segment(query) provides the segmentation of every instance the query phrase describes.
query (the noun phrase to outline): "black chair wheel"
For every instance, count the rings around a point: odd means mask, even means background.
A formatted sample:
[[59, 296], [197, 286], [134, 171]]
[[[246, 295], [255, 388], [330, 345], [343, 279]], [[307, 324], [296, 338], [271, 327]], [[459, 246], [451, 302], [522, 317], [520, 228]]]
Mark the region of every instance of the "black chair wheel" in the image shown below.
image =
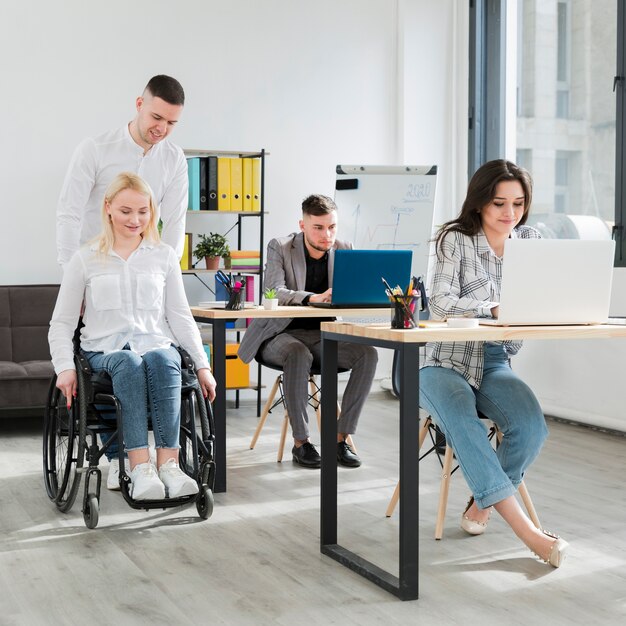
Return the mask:
[[208, 486], [205, 485], [200, 487], [200, 492], [196, 500], [196, 507], [201, 518], [205, 520], [212, 516], [214, 505], [214, 494]]
[[97, 526], [99, 519], [99, 504], [98, 499], [95, 494], [89, 494], [83, 514], [85, 524], [89, 529], [93, 529]]

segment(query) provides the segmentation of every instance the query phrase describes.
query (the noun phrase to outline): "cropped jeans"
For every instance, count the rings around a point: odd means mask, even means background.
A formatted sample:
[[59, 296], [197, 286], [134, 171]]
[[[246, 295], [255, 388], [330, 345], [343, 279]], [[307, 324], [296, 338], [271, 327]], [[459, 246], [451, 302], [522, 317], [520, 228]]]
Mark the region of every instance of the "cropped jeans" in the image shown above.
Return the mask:
[[[480, 389], [473, 388], [460, 373], [445, 367], [425, 367], [420, 370], [420, 403], [444, 433], [455, 454], [478, 507], [484, 509], [514, 494], [523, 478], [525, 472], [538, 455], [548, 434], [544, 416], [533, 392], [510, 368], [507, 355], [501, 344], [486, 343], [483, 378]], [[478, 415], [479, 410], [496, 424], [504, 436], [496, 452], [488, 440], [484, 426]]]
[[123, 349], [106, 353], [84, 351], [93, 371], [106, 371], [112, 379], [113, 391], [122, 406], [122, 415], [123, 437], [126, 450], [134, 450], [148, 447], [148, 416], [151, 416], [156, 448], [179, 448], [179, 434], [181, 398], [181, 362], [179, 353], [172, 345], [168, 348], [151, 350], [141, 356], [131, 350], [127, 344]]

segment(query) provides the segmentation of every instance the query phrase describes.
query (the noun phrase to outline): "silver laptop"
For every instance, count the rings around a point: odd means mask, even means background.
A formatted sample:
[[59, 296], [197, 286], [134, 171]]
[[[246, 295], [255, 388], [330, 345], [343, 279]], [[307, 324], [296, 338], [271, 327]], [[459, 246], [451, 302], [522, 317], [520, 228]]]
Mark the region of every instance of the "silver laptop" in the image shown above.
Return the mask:
[[609, 313], [615, 242], [607, 241], [544, 239], [510, 239], [506, 241], [502, 271], [501, 293], [498, 319], [479, 319], [480, 324], [506, 326], [519, 325], [590, 324], [607, 323]]

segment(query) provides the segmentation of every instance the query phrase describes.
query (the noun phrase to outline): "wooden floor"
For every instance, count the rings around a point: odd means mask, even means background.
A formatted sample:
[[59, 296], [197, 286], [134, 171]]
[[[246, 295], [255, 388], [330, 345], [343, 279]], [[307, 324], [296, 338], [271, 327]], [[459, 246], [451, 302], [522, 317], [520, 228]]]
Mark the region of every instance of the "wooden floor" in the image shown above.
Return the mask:
[[[420, 465], [420, 600], [404, 603], [319, 553], [319, 472], [297, 468], [288, 460], [280, 465], [275, 462], [279, 417], [272, 414], [254, 452], [247, 448], [256, 423], [255, 405], [244, 403], [244, 407], [228, 413], [228, 494], [217, 494], [213, 518], [201, 522], [194, 508], [152, 512], [131, 510], [117, 493], [104, 491], [98, 529], [86, 530], [78, 504], [67, 514], [59, 514], [46, 498], [41, 475], [41, 424], [39, 419], [0, 420], [0, 625], [153, 624], [480, 624], [509, 625], [626, 624], [626, 438], [549, 420], [551, 436], [526, 481], [544, 526], [563, 535], [572, 545], [564, 566], [557, 571], [535, 559], [495, 513], [484, 536], [468, 537], [457, 524], [469, 493], [460, 474], [454, 474], [443, 541], [433, 540], [438, 484], [438, 463], [430, 457]], [[365, 465], [358, 470], [340, 469], [340, 543], [387, 569], [397, 571], [397, 514], [389, 520], [383, 515], [397, 478], [397, 401], [382, 391], [369, 399], [356, 441]]]

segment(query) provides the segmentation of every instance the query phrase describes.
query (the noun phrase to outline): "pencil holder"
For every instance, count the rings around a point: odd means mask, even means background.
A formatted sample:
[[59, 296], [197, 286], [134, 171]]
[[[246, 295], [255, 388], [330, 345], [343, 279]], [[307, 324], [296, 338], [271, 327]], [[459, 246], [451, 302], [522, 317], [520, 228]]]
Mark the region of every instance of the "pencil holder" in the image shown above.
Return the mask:
[[226, 310], [239, 310], [243, 309], [244, 305], [244, 295], [242, 290], [233, 290], [230, 295], [229, 299], [225, 307]]
[[416, 319], [419, 309], [419, 297], [411, 296], [395, 296], [392, 303], [391, 314], [391, 328], [396, 329], [411, 329], [417, 327]]

